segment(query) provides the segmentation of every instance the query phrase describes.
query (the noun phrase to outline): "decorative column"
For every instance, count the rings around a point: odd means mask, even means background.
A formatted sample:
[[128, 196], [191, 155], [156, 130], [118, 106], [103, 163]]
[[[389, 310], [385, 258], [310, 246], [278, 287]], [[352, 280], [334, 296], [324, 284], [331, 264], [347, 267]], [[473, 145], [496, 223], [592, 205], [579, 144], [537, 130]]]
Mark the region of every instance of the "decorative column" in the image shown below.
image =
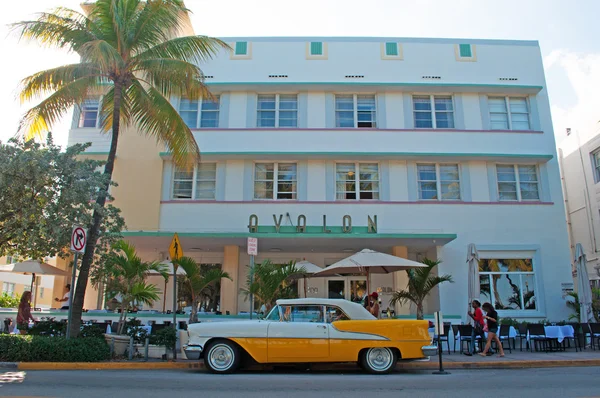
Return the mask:
[[[408, 277], [405, 271], [400, 271], [393, 273], [394, 291], [402, 290], [406, 288], [408, 284]], [[403, 258], [408, 259], [408, 248], [405, 246], [393, 246], [392, 249], [392, 255]], [[396, 303], [395, 307], [395, 311], [396, 315], [411, 315], [410, 309], [411, 305], [409, 303], [402, 305]]]
[[239, 246], [231, 245], [224, 247], [224, 255], [222, 267], [223, 271], [228, 273], [231, 279], [221, 279], [220, 298], [220, 310], [225, 315], [227, 310], [232, 315], [236, 315], [238, 311], [238, 296], [239, 288], [238, 284], [239, 262]]

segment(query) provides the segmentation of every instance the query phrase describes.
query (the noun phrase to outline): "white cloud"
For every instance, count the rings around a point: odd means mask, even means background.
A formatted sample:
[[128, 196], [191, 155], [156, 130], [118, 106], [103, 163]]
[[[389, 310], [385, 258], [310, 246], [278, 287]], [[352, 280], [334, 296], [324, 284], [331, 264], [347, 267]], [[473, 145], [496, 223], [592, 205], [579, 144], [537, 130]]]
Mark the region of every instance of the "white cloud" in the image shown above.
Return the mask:
[[[544, 58], [544, 63], [549, 75], [558, 72], [565, 76], [573, 91], [575, 98], [574, 103], [557, 105], [561, 103], [560, 99], [554, 98], [552, 109], [553, 121], [556, 138], [558, 144], [566, 137], [565, 131], [567, 127], [579, 132], [581, 142], [585, 142], [600, 131], [600, 89], [600, 53], [590, 53], [584, 54], [561, 50], [555, 50]], [[550, 95], [561, 93], [562, 89], [553, 94], [551, 86]]]

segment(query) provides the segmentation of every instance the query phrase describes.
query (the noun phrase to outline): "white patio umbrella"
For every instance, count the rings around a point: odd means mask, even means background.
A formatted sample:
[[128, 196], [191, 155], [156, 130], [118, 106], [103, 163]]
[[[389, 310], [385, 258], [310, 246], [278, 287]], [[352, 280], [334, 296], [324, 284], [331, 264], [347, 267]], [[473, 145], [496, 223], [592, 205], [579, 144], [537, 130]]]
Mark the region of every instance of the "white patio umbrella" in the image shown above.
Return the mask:
[[479, 259], [477, 250], [475, 244], [468, 244], [467, 264], [468, 262], [468, 313], [471, 309], [471, 304], [473, 300], [479, 299], [481, 293], [480, 290], [479, 265]]
[[303, 268], [305, 272], [303, 278], [305, 299], [307, 296], [307, 290], [306, 275], [312, 275], [324, 269], [308, 261], [304, 260], [301, 261], [295, 263], [295, 264], [298, 269]]
[[370, 292], [370, 274], [385, 274], [397, 271], [423, 267], [427, 267], [427, 265], [399, 257], [374, 251], [369, 249], [363, 249], [363, 250], [333, 264], [312, 275], [318, 277], [357, 272], [366, 274], [367, 278], [367, 292]]
[[580, 307], [580, 321], [582, 324], [587, 323], [593, 318], [592, 307], [592, 295], [587, 268], [586, 256], [581, 244], [577, 242], [576, 247], [575, 259], [577, 274], [578, 296]]
[[[32, 274], [31, 286], [30, 289], [32, 293], [36, 275], [50, 275], [67, 277], [69, 274], [63, 270], [49, 264], [35, 260], [26, 260], [26, 261], [5, 265], [0, 265], [0, 272], [7, 272], [25, 274]], [[36, 295], [33, 296], [33, 306], [35, 309], [36, 301]]]
[[[159, 264], [166, 266], [168, 275], [173, 277], [174, 273], [174, 267], [172, 262], [168, 261], [163, 261]], [[165, 312], [166, 302], [167, 287], [168, 279], [165, 279], [165, 285], [163, 293], [163, 312]], [[176, 271], [177, 275], [186, 275], [186, 273], [182, 267], [177, 267]], [[153, 276], [161, 274], [154, 270], [148, 272]], [[174, 289], [177, 289], [177, 286], [174, 286]]]

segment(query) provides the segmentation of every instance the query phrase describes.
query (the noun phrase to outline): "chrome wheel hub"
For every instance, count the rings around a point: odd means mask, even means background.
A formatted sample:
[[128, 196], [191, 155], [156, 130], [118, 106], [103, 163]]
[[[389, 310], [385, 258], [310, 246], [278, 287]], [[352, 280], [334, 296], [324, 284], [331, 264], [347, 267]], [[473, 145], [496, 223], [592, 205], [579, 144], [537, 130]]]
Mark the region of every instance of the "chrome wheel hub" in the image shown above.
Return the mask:
[[387, 348], [372, 348], [367, 352], [367, 356], [366, 356], [368, 364], [373, 370], [380, 371], [384, 371], [390, 368], [393, 364], [393, 355], [391, 351]]
[[228, 345], [222, 344], [217, 344], [211, 348], [209, 355], [209, 361], [213, 369], [220, 371], [225, 371], [229, 369], [234, 363], [235, 355], [232, 349]]

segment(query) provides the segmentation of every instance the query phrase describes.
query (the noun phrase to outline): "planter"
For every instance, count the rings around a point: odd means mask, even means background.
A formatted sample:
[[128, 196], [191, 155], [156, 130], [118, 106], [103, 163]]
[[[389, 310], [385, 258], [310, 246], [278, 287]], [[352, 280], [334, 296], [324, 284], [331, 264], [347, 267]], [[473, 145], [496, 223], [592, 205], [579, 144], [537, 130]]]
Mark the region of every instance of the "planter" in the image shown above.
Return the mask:
[[104, 334], [104, 338], [110, 347], [113, 342], [114, 338], [113, 356], [124, 356], [125, 352], [129, 347], [130, 337], [126, 335], [108, 334]]
[[[164, 346], [152, 345], [148, 345], [148, 358], [158, 359], [162, 359], [165, 354], [167, 354], [166, 359], [173, 359], [173, 350], [170, 350], [166, 353], [166, 349]], [[140, 344], [137, 348], [138, 351], [143, 357], [144, 353], [144, 346]]]

